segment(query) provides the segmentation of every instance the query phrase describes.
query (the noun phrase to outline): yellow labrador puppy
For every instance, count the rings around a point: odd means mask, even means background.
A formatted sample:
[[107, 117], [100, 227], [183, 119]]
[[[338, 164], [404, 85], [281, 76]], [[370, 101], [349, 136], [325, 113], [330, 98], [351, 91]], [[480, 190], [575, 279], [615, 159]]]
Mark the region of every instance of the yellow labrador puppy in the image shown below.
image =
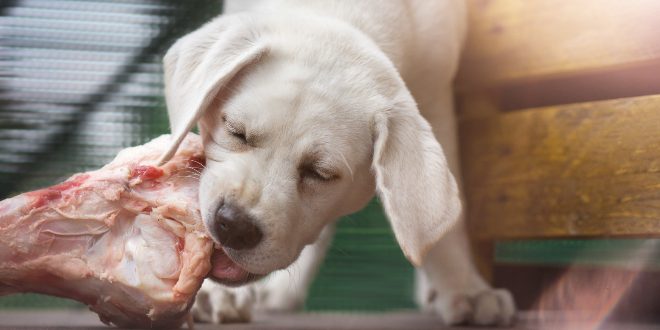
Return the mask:
[[[457, 180], [459, 168], [451, 86], [465, 32], [465, 5], [463, 0], [295, 0], [265, 1], [247, 11], [238, 10], [254, 1], [227, 1], [228, 14], [220, 16], [176, 42], [164, 58], [167, 103], [173, 135], [171, 148], [161, 161], [168, 161], [187, 132], [198, 123], [208, 163], [201, 177], [200, 202], [204, 224], [222, 249], [215, 257], [212, 277], [222, 285], [206, 281], [193, 309], [198, 320], [214, 322], [248, 320], [253, 309], [292, 310], [302, 306], [309, 285], [326, 251], [336, 219], [361, 209], [377, 192], [403, 253], [417, 268], [417, 299], [422, 308], [438, 313], [447, 324], [510, 325], [516, 308], [508, 291], [493, 289], [475, 272], [461, 218], [461, 201]], [[267, 281], [243, 285], [271, 273]]]

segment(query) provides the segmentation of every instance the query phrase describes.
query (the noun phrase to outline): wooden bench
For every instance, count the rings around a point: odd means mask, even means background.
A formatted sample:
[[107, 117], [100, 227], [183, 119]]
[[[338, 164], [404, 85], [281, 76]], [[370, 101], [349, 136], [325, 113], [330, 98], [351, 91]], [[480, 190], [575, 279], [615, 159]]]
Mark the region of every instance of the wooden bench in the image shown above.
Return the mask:
[[652, 0], [491, 0], [471, 0], [468, 38], [457, 82], [457, 98], [463, 175], [466, 193], [468, 223], [482, 261], [480, 267], [488, 274], [492, 242], [515, 239], [590, 238], [615, 237], [650, 237], [660, 235], [660, 1]]

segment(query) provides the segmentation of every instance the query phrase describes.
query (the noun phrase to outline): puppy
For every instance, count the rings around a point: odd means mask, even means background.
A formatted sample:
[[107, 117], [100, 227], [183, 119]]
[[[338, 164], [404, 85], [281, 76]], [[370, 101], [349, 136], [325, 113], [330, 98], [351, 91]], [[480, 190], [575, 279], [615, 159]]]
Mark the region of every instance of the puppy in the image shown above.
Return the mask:
[[[212, 275], [217, 282], [232, 286], [244, 284], [275, 271], [295, 267], [295, 280], [288, 271], [275, 272], [263, 283], [231, 290], [206, 282], [193, 310], [199, 319], [207, 321], [247, 320], [253, 308], [292, 310], [303, 305], [307, 289], [325, 253], [336, 219], [361, 209], [377, 192], [403, 253], [417, 269], [417, 300], [423, 308], [439, 314], [446, 324], [510, 325], [516, 308], [508, 291], [493, 289], [475, 272], [461, 218], [461, 200], [457, 180], [459, 172], [451, 85], [465, 32], [465, 5], [463, 0], [285, 0], [265, 2], [251, 11], [220, 16], [176, 42], [164, 57], [166, 98], [173, 135], [172, 145], [161, 161], [168, 161], [187, 132], [198, 123], [208, 161], [200, 180], [200, 204], [205, 227], [222, 248], [216, 254]], [[227, 8], [234, 8], [237, 3], [227, 2]]]

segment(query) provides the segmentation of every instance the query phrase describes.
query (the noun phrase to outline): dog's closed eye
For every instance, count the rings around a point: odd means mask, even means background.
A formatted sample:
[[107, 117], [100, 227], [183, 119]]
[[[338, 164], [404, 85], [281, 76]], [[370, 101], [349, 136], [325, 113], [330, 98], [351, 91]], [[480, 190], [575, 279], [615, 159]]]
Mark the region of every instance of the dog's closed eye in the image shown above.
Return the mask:
[[227, 119], [224, 115], [222, 118], [226, 129], [229, 135], [233, 137], [243, 144], [250, 144], [244, 125], [238, 123]]
[[314, 164], [303, 164], [299, 169], [301, 180], [312, 180], [320, 182], [328, 182], [336, 180], [339, 178], [339, 175], [325, 168], [319, 167]]
[[229, 125], [227, 125], [227, 130], [229, 134], [237, 139], [238, 139], [243, 143], [248, 144], [248, 141], [246, 136], [244, 132], [240, 131]]

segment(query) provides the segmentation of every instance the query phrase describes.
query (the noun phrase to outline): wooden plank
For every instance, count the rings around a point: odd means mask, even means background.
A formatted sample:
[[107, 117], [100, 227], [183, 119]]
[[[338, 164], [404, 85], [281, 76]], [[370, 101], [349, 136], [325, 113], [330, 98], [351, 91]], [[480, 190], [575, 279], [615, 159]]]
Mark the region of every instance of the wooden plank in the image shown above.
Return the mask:
[[[317, 329], [354, 330], [392, 330], [397, 329], [436, 330], [452, 330], [458, 328], [451, 326], [444, 326], [439, 316], [433, 314], [416, 311], [394, 311], [386, 313], [331, 312], [319, 313], [257, 313], [252, 323], [216, 324], [195, 323], [194, 328], [200, 330], [213, 330], [217, 329], [228, 330], [313, 330]], [[28, 310], [10, 311], [0, 310], [0, 330], [61, 330], [82, 329], [104, 330], [113, 329], [103, 325], [91, 311], [32, 311]], [[508, 329], [512, 330], [545, 329], [581, 329], [596, 328], [589, 314], [578, 314], [567, 311], [548, 310], [540, 312], [518, 312], [516, 324]], [[657, 330], [657, 326], [623, 320], [611, 320], [597, 327], [602, 330]], [[504, 328], [464, 325], [457, 329], [466, 330], [495, 330]]]
[[607, 68], [637, 66], [646, 63], [657, 63], [660, 54], [660, 1], [652, 0], [532, 0], [470, 0], [469, 5], [470, 9], [468, 38], [459, 79], [459, 87], [463, 89], [477, 89], [523, 79], [537, 79], [550, 76], [554, 77]]
[[467, 120], [460, 123], [461, 152], [470, 223], [475, 235], [486, 239], [620, 235], [660, 235], [660, 95], [533, 109], [508, 113], [484, 119]]

